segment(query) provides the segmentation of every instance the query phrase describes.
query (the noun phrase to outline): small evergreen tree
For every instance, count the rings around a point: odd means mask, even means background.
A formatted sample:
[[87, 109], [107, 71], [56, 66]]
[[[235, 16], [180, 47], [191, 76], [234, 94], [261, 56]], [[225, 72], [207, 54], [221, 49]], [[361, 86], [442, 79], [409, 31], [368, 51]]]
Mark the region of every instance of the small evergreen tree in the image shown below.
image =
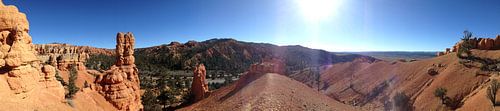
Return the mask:
[[473, 48], [472, 43], [474, 41], [471, 41], [472, 37], [472, 32], [470, 32], [467, 30], [466, 29], [463, 33], [464, 35], [462, 39], [461, 37], [462, 42], [463, 42], [460, 46], [460, 47], [457, 52], [457, 56], [460, 58], [462, 57], [465, 52], [467, 58], [468, 57], [471, 55], [470, 48], [471, 50]]
[[71, 98], [69, 99], [73, 98], [73, 97], [77, 92], [79, 89], [76, 85], [76, 83], [75, 83], [77, 79], [78, 74], [76, 69], [77, 68], [73, 67], [72, 68], [69, 75], [68, 93], [66, 94], [66, 98]]
[[444, 102], [446, 98], [446, 96], [447, 90], [444, 88], [441, 87], [437, 88], [434, 92], [434, 94], [435, 96], [440, 98], [441, 99], [441, 103], [444, 104], [446, 104]]
[[60, 75], [58, 70], [56, 68], [55, 72], [56, 70], [55, 78], [56, 76], [56, 80], [57, 80], [64, 86], [68, 85], [66, 83]]
[[144, 106], [144, 110], [147, 111], [162, 111], [161, 106], [158, 105], [157, 97], [153, 92], [152, 90], [148, 89], [147, 89], [141, 99], [142, 99], [142, 103]]
[[158, 99], [160, 104], [162, 105], [163, 109], [166, 109], [168, 105], [169, 105], [173, 102], [175, 101], [172, 99], [175, 99], [174, 95], [170, 92], [172, 92], [172, 90], [167, 90], [169, 91], [162, 91], [158, 97], [157, 95], [157, 99]]

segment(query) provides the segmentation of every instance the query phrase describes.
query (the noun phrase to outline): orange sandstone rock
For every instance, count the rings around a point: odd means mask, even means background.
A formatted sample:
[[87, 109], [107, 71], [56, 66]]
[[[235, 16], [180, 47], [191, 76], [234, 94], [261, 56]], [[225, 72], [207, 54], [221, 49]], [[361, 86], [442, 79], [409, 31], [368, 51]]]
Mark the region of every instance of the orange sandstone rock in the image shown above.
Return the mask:
[[134, 57], [133, 55], [135, 39], [131, 32], [124, 34], [120, 32], [117, 35], [117, 43], [116, 48], [117, 62], [108, 70], [104, 74], [97, 77], [96, 82], [98, 85], [96, 89], [102, 95], [119, 110], [135, 111], [144, 109], [141, 103], [141, 96], [139, 83], [138, 70], [134, 62]]
[[29, 24], [27, 19], [24, 13], [19, 12], [15, 6], [5, 6], [2, 4], [0, 4], [0, 67], [4, 68], [7, 74], [6, 79], [9, 86], [12, 91], [16, 94], [24, 93], [29, 92], [35, 88], [43, 86], [38, 83], [46, 84], [47, 83], [50, 85], [45, 85], [45, 87], [51, 87], [53, 86], [62, 89], [62, 86], [56, 82], [52, 82], [51, 79], [53, 76], [50, 71], [45, 73], [41, 73], [41, 66], [33, 47], [32, 40], [31, 36], [28, 34], [29, 30]]
[[205, 78], [206, 76], [206, 70], [204, 65], [202, 64], [198, 64], [200, 65], [195, 66], [193, 72], [193, 79], [191, 88], [191, 92], [194, 96], [194, 101], [198, 101], [203, 99], [208, 96], [209, 92], [209, 90], [207, 82]]

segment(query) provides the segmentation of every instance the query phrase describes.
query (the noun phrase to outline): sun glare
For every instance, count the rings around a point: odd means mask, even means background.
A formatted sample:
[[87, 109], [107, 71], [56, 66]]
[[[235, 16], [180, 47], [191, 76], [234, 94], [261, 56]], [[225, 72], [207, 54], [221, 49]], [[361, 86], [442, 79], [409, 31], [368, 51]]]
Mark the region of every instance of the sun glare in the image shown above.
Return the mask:
[[331, 17], [336, 11], [341, 4], [342, 0], [296, 0], [296, 4], [297, 4], [299, 9], [303, 15], [305, 20], [309, 21], [310, 22], [318, 22], [331, 18]]

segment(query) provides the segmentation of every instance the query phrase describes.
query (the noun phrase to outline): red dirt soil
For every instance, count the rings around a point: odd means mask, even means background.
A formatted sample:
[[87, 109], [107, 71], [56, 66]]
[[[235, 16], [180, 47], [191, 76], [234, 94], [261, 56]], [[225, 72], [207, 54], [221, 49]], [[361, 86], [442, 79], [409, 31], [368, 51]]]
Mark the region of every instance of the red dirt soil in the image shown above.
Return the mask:
[[236, 87], [236, 83], [222, 88], [215, 91], [209, 97], [187, 107], [180, 109], [181, 111], [204, 110], [214, 111], [223, 110], [300, 110], [316, 110], [325, 111], [332, 110], [336, 111], [357, 110], [350, 106], [344, 105], [334, 100], [299, 82], [285, 76], [273, 73], [269, 73], [261, 75], [254, 75], [261, 77], [256, 77], [241, 87]]
[[[412, 62], [400, 62], [378, 61], [371, 63], [363, 61], [357, 61], [334, 64], [322, 67], [321, 76], [321, 83], [322, 93], [341, 102], [346, 104], [362, 106], [365, 110], [384, 110], [383, 102], [389, 100], [398, 92], [403, 92], [410, 97], [414, 101], [413, 105], [417, 111], [440, 110], [445, 110], [446, 108], [437, 97], [434, 96], [434, 92], [439, 86], [447, 89], [446, 97], [454, 97], [460, 95], [464, 95], [463, 104], [458, 110], [478, 110], [482, 111], [484, 110], [491, 111], [493, 107], [491, 103], [486, 100], [485, 91], [490, 80], [497, 72], [493, 72], [481, 71], [479, 67], [466, 67], [459, 63], [459, 59], [454, 52], [443, 56]], [[483, 58], [496, 59], [500, 58], [500, 51], [496, 51], [472, 50], [473, 54], [478, 57]], [[317, 87], [311, 78], [305, 75], [309, 72], [305, 71], [292, 74], [291, 77], [312, 87]], [[433, 68], [437, 70], [438, 74], [433, 76], [427, 73], [429, 68]], [[480, 74], [487, 74], [485, 76]]]

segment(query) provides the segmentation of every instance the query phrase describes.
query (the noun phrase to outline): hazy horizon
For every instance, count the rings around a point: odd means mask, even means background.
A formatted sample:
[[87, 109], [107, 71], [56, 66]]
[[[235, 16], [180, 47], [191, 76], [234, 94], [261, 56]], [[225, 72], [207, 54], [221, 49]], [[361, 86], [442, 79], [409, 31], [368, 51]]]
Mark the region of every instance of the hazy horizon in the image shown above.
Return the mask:
[[372, 1], [332, 0], [286, 0], [282, 1], [274, 0], [243, 0], [239, 1], [221, 0], [198, 1], [194, 0], [174, 1], [153, 0], [149, 1], [138, 1], [124, 0], [119, 2], [110, 0], [106, 1], [89, 0], [81, 1], [52, 0], [48, 1], [29, 1], [3, 0], [6, 5], [16, 5], [22, 13], [26, 13], [30, 22], [30, 32], [36, 45], [55, 42], [114, 49], [116, 32], [133, 32], [137, 39], [136, 48], [150, 47], [177, 41], [183, 43], [190, 40], [203, 41], [215, 38], [233, 38], [240, 41], [262, 43], [269, 43], [282, 46], [287, 45], [299, 45], [315, 49], [321, 49], [334, 52], [397, 51], [440, 51], [450, 47], [459, 40], [464, 30], [469, 30], [479, 37], [495, 37], [500, 32], [497, 28], [500, 24], [495, 18], [500, 18], [500, 1], [487, 0], [471, 1], [473, 0], [439, 1], [431, 2], [427, 0], [418, 1], [412, 0], [395, 1], [377, 0]]

